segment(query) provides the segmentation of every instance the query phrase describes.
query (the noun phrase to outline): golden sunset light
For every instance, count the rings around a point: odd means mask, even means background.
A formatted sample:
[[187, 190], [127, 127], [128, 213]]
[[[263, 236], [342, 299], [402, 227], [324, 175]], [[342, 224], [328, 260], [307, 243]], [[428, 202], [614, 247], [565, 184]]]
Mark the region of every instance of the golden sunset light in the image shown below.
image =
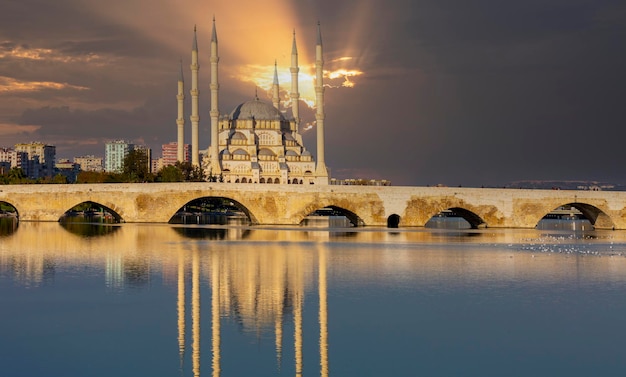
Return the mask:
[[[585, 174], [599, 180], [616, 177], [610, 168], [584, 160], [572, 167], [572, 159], [560, 154], [551, 156], [549, 164], [541, 164], [542, 157], [528, 150], [549, 150], [562, 135], [583, 135], [590, 127], [612, 137], [602, 145], [606, 161], [621, 161], [619, 141], [623, 112], [618, 99], [624, 97], [623, 6], [618, 1], [598, 0], [580, 8], [563, 1], [547, 0], [550, 4], [473, 6], [461, 1], [386, 3], [380, 0], [312, 1], [274, 0], [259, 1], [193, 0], [57, 0], [53, 2], [9, 1], [0, 14], [0, 124], [37, 124], [32, 138], [61, 146], [72, 132], [100, 141], [94, 148], [78, 147], [63, 153], [63, 159], [83, 154], [103, 154], [106, 140], [121, 138], [138, 143], [145, 141], [157, 157], [162, 146], [178, 138], [177, 124], [182, 121], [185, 144], [191, 140], [192, 129], [198, 129], [197, 145], [202, 152], [212, 143], [211, 112], [222, 119], [244, 102], [257, 98], [279, 109], [287, 118], [298, 117], [298, 132], [306, 133], [303, 142], [315, 160], [321, 153], [331, 169], [346, 178], [359, 175], [390, 178], [396, 184], [505, 185], [520, 178], [552, 178], [554, 169], [573, 180]], [[213, 19], [217, 30], [220, 93], [214, 109], [211, 103], [211, 46]], [[348, 141], [363, 151], [380, 150], [381, 146], [406, 153], [406, 163], [365, 153], [358, 157], [343, 146]], [[315, 83], [321, 73], [316, 68], [316, 43], [320, 35], [323, 47], [321, 74], [326, 97], [323, 111], [317, 112]], [[192, 124], [191, 65], [195, 26], [197, 45], [197, 113]], [[177, 82], [182, 65], [184, 81], [181, 117], [177, 115]], [[408, 135], [400, 139], [382, 125], [390, 123], [387, 114], [396, 114], [394, 123]], [[457, 166], [469, 154], [481, 167], [480, 174], [472, 174], [470, 169]], [[297, 49], [298, 85], [292, 85], [292, 47], [295, 35]], [[3, 139], [5, 147], [26, 141], [19, 133]], [[315, 150], [318, 130], [325, 140], [326, 152]], [[274, 61], [277, 65], [279, 93], [273, 91]], [[62, 114], [62, 120], [50, 120], [50, 114]], [[430, 163], [436, 154], [438, 164]]]
[[319, 376], [609, 377], [626, 375], [625, 338], [626, 288], [626, 105], [626, 0], [464, 1], [460, 0], [4, 0], [0, 12], [0, 367], [6, 377], [78, 376], [105, 377], [131, 375], [160, 377]]
[[[271, 92], [273, 84], [274, 65], [246, 65], [237, 67], [237, 71], [233, 78], [244, 82], [248, 82], [253, 84], [258, 88], [266, 92], [267, 98], [271, 98]], [[304, 102], [309, 108], [315, 109], [315, 82], [314, 65], [307, 65], [301, 67], [299, 74], [299, 84], [300, 100]], [[324, 85], [327, 88], [333, 89], [342, 87], [347, 88], [353, 88], [357, 83], [350, 78], [358, 77], [364, 73], [357, 69], [338, 69], [333, 71], [324, 70], [324, 77], [334, 81]], [[291, 80], [291, 75], [289, 71], [289, 67], [282, 67], [278, 66], [278, 77], [281, 93], [281, 98], [285, 107], [289, 107], [291, 103], [289, 96], [289, 88]], [[336, 61], [345, 61], [353, 59], [348, 57], [339, 59]], [[343, 80], [339, 84], [332, 83], [339, 79]]]
[[0, 51], [0, 59], [6, 59], [10, 58], [52, 62], [71, 63], [75, 62], [94, 63], [104, 59], [97, 54], [88, 54], [77, 56], [64, 55], [61, 51], [47, 48], [30, 48], [22, 46], [17, 46], [8, 50]]
[[47, 89], [58, 90], [66, 89], [83, 90], [89, 90], [89, 88], [63, 83], [44, 81], [24, 81], [4, 76], [0, 76], [0, 93], [15, 92], [20, 92], [35, 91]]

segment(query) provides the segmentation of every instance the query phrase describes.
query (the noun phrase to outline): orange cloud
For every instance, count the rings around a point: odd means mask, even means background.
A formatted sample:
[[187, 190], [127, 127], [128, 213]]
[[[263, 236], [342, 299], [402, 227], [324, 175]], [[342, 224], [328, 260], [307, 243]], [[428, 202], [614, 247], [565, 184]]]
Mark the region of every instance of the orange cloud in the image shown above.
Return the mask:
[[79, 62], [91, 63], [95, 61], [99, 61], [103, 59], [100, 55], [91, 53], [91, 54], [76, 56], [65, 55], [57, 50], [45, 48], [28, 48], [21, 46], [17, 46], [10, 49], [0, 50], [0, 59], [12, 58], [28, 60], [43, 61], [51, 61], [64, 63]]
[[18, 80], [14, 78], [4, 76], [0, 76], [0, 94], [16, 92], [24, 92], [37, 91], [46, 89], [59, 90], [66, 89], [83, 90], [87, 90], [90, 88], [73, 85], [66, 83], [62, 83], [47, 81], [28, 81]]

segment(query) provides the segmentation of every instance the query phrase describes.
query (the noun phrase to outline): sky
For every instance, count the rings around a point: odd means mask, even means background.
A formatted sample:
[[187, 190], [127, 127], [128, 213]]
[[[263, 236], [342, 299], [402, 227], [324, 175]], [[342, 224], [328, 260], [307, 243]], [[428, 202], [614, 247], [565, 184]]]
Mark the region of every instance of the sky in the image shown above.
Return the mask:
[[462, 0], [244, 0], [236, 1], [216, 0], [0, 0], [0, 147], [12, 147], [15, 143], [39, 141], [57, 146], [57, 159], [90, 154], [104, 156], [104, 143], [118, 138], [149, 146], [158, 158], [162, 144], [176, 140], [177, 82], [182, 64], [186, 88], [185, 141], [190, 143], [190, 60], [194, 25], [197, 29], [200, 63], [200, 150], [206, 149], [210, 142], [210, 44], [212, 20], [215, 16], [219, 45], [220, 112], [228, 115], [238, 104], [253, 99], [257, 90], [260, 99], [271, 102], [270, 86], [276, 61], [283, 96], [288, 99], [291, 44], [295, 30], [300, 62], [301, 128], [306, 148], [316, 155], [314, 96], [312, 86], [317, 23], [321, 25], [325, 66], [325, 160], [333, 178], [389, 179], [394, 185], [502, 186], [518, 180], [590, 180], [625, 184], [626, 147], [626, 3], [622, 0], [528, 0], [524, 1]]

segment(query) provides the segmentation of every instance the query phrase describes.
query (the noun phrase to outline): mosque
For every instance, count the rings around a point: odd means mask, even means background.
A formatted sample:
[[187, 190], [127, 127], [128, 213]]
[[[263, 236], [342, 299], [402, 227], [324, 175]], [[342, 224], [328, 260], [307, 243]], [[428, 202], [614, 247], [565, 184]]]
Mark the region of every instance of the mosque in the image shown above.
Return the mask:
[[[215, 20], [213, 20], [210, 55], [210, 88], [211, 94], [210, 109], [211, 131], [209, 147], [201, 163], [198, 142], [198, 126], [200, 118], [198, 112], [198, 73], [199, 69], [197, 40], [195, 27], [191, 60], [191, 115], [189, 119], [191, 124], [191, 145], [192, 165], [201, 166], [209, 177], [217, 177], [225, 182], [267, 184], [329, 184], [329, 176], [324, 159], [324, 102], [323, 67], [321, 29], [318, 22], [315, 65], [316, 71], [315, 91], [316, 100], [317, 161], [305, 147], [299, 129], [300, 124], [299, 109], [298, 74], [299, 70], [296, 40], [294, 32], [291, 56], [291, 88], [290, 92], [291, 106], [291, 118], [287, 118], [281, 109], [277, 65], [275, 64], [271, 104], [260, 100], [258, 96], [237, 106], [228, 114], [222, 114], [219, 109], [218, 50], [218, 43]], [[178, 132], [177, 140], [179, 161], [184, 161], [183, 149], [184, 143], [184, 116], [183, 112], [184, 88], [182, 65], [178, 85], [178, 116], [177, 120]]]

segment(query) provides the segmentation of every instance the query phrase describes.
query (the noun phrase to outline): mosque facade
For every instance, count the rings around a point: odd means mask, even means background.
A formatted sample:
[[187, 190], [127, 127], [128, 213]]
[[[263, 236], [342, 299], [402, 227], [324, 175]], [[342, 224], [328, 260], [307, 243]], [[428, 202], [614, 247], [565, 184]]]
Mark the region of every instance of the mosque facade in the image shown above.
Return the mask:
[[[251, 100], [242, 103], [229, 113], [221, 113], [219, 109], [219, 64], [217, 32], [214, 18], [211, 41], [210, 62], [211, 79], [210, 83], [211, 97], [210, 117], [211, 123], [210, 145], [201, 162], [198, 144], [198, 126], [200, 118], [198, 111], [198, 52], [195, 28], [192, 50], [191, 71], [191, 114], [189, 118], [191, 125], [191, 143], [192, 165], [201, 166], [210, 179], [234, 183], [271, 184], [329, 184], [329, 176], [324, 159], [324, 105], [323, 64], [321, 30], [318, 23], [318, 35], [316, 47], [316, 79], [315, 83], [316, 101], [317, 159], [305, 148], [300, 131], [298, 76], [299, 70], [296, 40], [294, 32], [291, 56], [291, 89], [289, 94], [291, 101], [291, 117], [287, 118], [286, 111], [282, 111], [279, 94], [278, 70], [275, 64], [271, 103], [260, 100], [257, 95]], [[178, 116], [177, 120], [178, 132], [178, 159], [183, 162], [184, 128], [185, 121], [183, 112], [184, 88], [182, 69], [178, 83]]]

